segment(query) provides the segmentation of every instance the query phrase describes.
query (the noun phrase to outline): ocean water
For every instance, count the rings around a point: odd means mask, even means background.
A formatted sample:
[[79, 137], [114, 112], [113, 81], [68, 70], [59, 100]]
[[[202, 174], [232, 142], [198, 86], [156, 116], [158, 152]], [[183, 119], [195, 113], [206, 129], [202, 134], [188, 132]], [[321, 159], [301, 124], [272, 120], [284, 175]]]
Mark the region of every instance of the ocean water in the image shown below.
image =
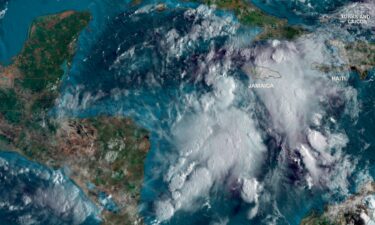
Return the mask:
[[273, 0], [250, 0], [252, 3], [264, 11], [272, 15], [282, 18], [288, 19], [289, 23], [294, 24], [299, 24], [312, 25], [317, 23], [317, 20], [321, 14], [329, 13], [337, 9], [350, 1], [350, 0], [294, 0], [285, 1]]
[[[232, 14], [185, 2], [167, 1], [167, 9], [159, 13], [151, 2], [145, 2], [139, 6], [130, 6], [127, 1], [35, 1], [9, 0], [4, 18], [0, 20], [0, 30], [13, 31], [0, 33], [1, 52], [0, 61], [6, 64], [19, 52], [26, 37], [28, 27], [36, 16], [53, 13], [68, 9], [90, 10], [94, 18], [89, 27], [80, 35], [78, 52], [61, 88], [61, 96], [55, 109], [51, 111], [51, 116], [87, 117], [101, 114], [129, 116], [151, 132], [151, 148], [145, 164], [145, 179], [140, 210], [147, 224], [234, 224], [299, 224], [301, 219], [312, 209], [321, 210], [326, 202], [344, 198], [339, 194], [326, 194], [335, 191], [327, 187], [309, 189], [303, 181], [305, 168], [300, 169], [300, 164], [293, 163], [293, 159], [302, 159], [288, 154], [284, 157], [285, 148], [283, 144], [286, 137], [270, 130], [270, 115], [260, 99], [262, 95], [249, 92], [246, 87], [251, 80], [241, 69], [250, 60], [243, 49], [252, 49], [249, 43], [262, 29], [255, 27], [242, 27]], [[195, 209], [177, 210], [171, 220], [159, 221], [157, 205], [159, 200], [173, 201], [171, 186], [165, 176], [179, 166], [181, 146], [177, 140], [195, 141], [194, 133], [204, 130], [205, 126], [195, 126], [194, 121], [198, 120], [203, 124], [211, 120], [223, 120], [229, 135], [240, 127], [233, 130], [220, 115], [231, 116], [233, 123], [251, 125], [246, 122], [249, 118], [238, 111], [246, 113], [257, 119], [254, 131], [258, 131], [267, 152], [260, 165], [247, 171], [263, 183], [264, 192], [256, 201], [244, 202], [241, 193], [240, 183], [230, 176], [237, 170], [235, 164], [225, 172], [224, 181], [218, 179], [207, 194], [185, 203], [193, 205]], [[332, 107], [333, 115], [337, 110], [338, 128], [348, 136], [349, 144], [342, 150], [358, 162], [347, 184], [353, 192], [364, 169], [369, 169], [371, 177], [375, 175], [375, 169], [372, 165], [375, 156], [373, 152], [375, 125], [373, 72], [366, 81], [359, 81], [353, 72], [349, 83], [358, 93], [358, 101], [362, 110], [357, 117], [342, 114], [339, 110], [345, 106]], [[257, 6], [271, 14], [287, 18], [293, 23], [307, 23], [321, 13], [328, 13], [345, 3], [340, 1], [329, 1], [325, 6], [311, 1], [311, 7], [296, 1], [276, 2], [253, 1]], [[33, 163], [11, 154], [4, 157], [6, 162], [22, 161], [26, 168]], [[95, 224], [98, 211], [93, 209], [93, 214], [87, 217], [86, 224]], [[65, 224], [64, 218], [53, 217], [53, 222], [46, 220], [46, 224]], [[249, 209], [258, 209], [257, 215], [249, 219]], [[77, 188], [64, 177], [64, 185], [71, 188]], [[235, 82], [234, 97], [227, 91], [231, 86]], [[15, 214], [0, 209], [0, 213], [10, 217]], [[187, 132], [180, 135], [181, 124], [185, 125]], [[16, 198], [11, 205], [19, 206], [23, 204]], [[208, 161], [198, 161], [198, 166], [205, 167]], [[20, 177], [19, 185], [30, 184]], [[35, 189], [44, 185], [36, 179]], [[54, 174], [48, 168], [40, 167], [42, 171]], [[85, 204], [93, 204], [79, 194]], [[186, 179], [195, 181], [194, 172]], [[208, 146], [207, 152], [218, 154]], [[215, 124], [214, 129], [221, 130], [221, 125]], [[47, 187], [54, 182], [43, 181]], [[205, 180], [199, 180], [194, 185], [198, 186]], [[236, 109], [229, 108], [227, 104], [233, 104]], [[110, 201], [108, 208], [115, 208]], [[263, 46], [267, 52], [268, 43]], [[7, 172], [3, 171], [2, 175], [7, 176]], [[216, 142], [207, 142], [212, 146]]]
[[[194, 109], [185, 106], [190, 99], [210, 93], [213, 87], [206, 84], [204, 74], [211, 68], [205, 68], [206, 58], [210, 53], [213, 59], [209, 62], [218, 67], [221, 61], [225, 61], [226, 44], [231, 38], [232, 32], [237, 36], [236, 43], [240, 43], [244, 39], [254, 38], [260, 30], [239, 27], [237, 31], [230, 31], [231, 27], [240, 26], [232, 15], [218, 12], [215, 16], [209, 14], [207, 8], [189, 5], [208, 17], [188, 13], [186, 8], [182, 3], [178, 5], [168, 4], [168, 10], [163, 12], [153, 11], [152, 7], [147, 5], [140, 9], [130, 9], [118, 16], [108, 24], [107, 29], [92, 47], [89, 55], [76, 71], [71, 71], [72, 78], [65, 83], [62, 99], [55, 113], [64, 115], [86, 116], [99, 114], [124, 115], [132, 117], [137, 123], [151, 131], [151, 149], [145, 165], [145, 181], [142, 193], [142, 203], [141, 211], [147, 224], [158, 224], [155, 213], [155, 200], [162, 198], [168, 190], [168, 185], [163, 179], [163, 175], [178, 154], [174, 141], [173, 130], [182, 114], [195, 114]], [[293, 184], [293, 178], [288, 178], [285, 185], [276, 189], [270, 185], [267, 189], [276, 196], [275, 202], [265, 202], [258, 217], [251, 219], [252, 224], [268, 224], [273, 220], [266, 215], [274, 214], [277, 209], [281, 215], [276, 224], [299, 224], [300, 220], [312, 209], [322, 209], [324, 201], [320, 190], [311, 191]], [[171, 220], [162, 224], [207, 224], [226, 221], [230, 224], [245, 224], [249, 222], [247, 214], [250, 204], [243, 202], [236, 189], [229, 193], [225, 191], [227, 183], [221, 187], [217, 187], [210, 199], [201, 199], [199, 209], [192, 211], [178, 211]], [[269, 137], [270, 152], [267, 162], [263, 165], [264, 174], [276, 169], [275, 162], [281, 150], [275, 144], [273, 138]], [[236, 60], [231, 68], [219, 68], [229, 76], [234, 76], [246, 83], [247, 78], [238, 69], [243, 59], [234, 53], [232, 57]], [[218, 21], [229, 20], [228, 24], [217, 29], [224, 30], [215, 36], [200, 30], [206, 22], [210, 26], [217, 25], [214, 16]], [[193, 41], [179, 45], [165, 41], [165, 34], [168, 41], [183, 37], [194, 38], [194, 34], [199, 36]], [[196, 26], [197, 34], [191, 31], [191, 26]], [[245, 109], [247, 103], [239, 102]]]
[[28, 160], [16, 153], [10, 152], [0, 151], [0, 170], [1, 196], [0, 210], [1, 224], [7, 225], [18, 224], [28, 224], [32, 223], [43, 224], [100, 224], [99, 211], [98, 207], [90, 201], [80, 189], [68, 178], [60, 171], [56, 171], [34, 162]]
[[35, 0], [31, 1], [25, 0], [2, 0], [0, 3], [0, 9], [3, 10], [4, 14], [0, 19], [0, 63], [5, 64], [5, 65], [11, 63], [11, 59], [21, 51], [23, 44], [27, 38], [28, 30], [33, 20], [37, 17], [45, 15], [52, 14], [68, 10], [90, 11], [93, 15], [93, 20], [91, 24], [92, 33], [99, 32], [106, 22], [111, 16], [116, 15], [128, 6], [129, 1], [119, 0], [115, 0], [111, 1], [107, 0], [102, 1], [96, 0], [82, 0], [78, 1], [74, 0], [53, 0], [49, 1], [45, 0]]
[[348, 134], [350, 140], [348, 148], [348, 153], [352, 154], [354, 158], [355, 157], [360, 159], [361, 161], [360, 165], [364, 167], [369, 167], [369, 170], [372, 177], [375, 177], [375, 169], [374, 165], [375, 155], [375, 148], [374, 146], [375, 142], [374, 138], [375, 132], [375, 116], [374, 103], [375, 101], [374, 96], [375, 92], [374, 85], [375, 71], [371, 70], [366, 80], [358, 80], [358, 74], [352, 73], [350, 82], [353, 87], [355, 87], [358, 92], [361, 105], [361, 110], [360, 114], [356, 120], [352, 120], [348, 118], [344, 119], [343, 123]]
[[[1, 218], [0, 223], [5, 225], [37, 223], [38, 224], [84, 224], [93, 225], [102, 223], [99, 217], [100, 209], [92, 202], [85, 195], [71, 180], [63, 175], [62, 171], [54, 171], [46, 167], [27, 160], [21, 156], [13, 153], [1, 152], [1, 158], [3, 166], [7, 165], [7, 168], [2, 167], [1, 176], [2, 180], [1, 185], [2, 194], [1, 201], [0, 214]], [[55, 0], [51, 1], [39, 0], [35, 1], [21, 0], [2, 0], [0, 3], [0, 64], [5, 65], [10, 64], [13, 57], [20, 52], [27, 37], [28, 29], [35, 18], [46, 15], [56, 13], [67, 10], [81, 10], [89, 11], [93, 14], [93, 19], [90, 24], [90, 31], [84, 31], [80, 37], [90, 37], [85, 40], [92, 41], [95, 34], [100, 32], [107, 20], [121, 11], [128, 6], [128, 1], [83, 1], [79, 1], [69, 0], [65, 1]], [[106, 200], [104, 206], [114, 209], [113, 205], [110, 201]], [[84, 41], [78, 50], [85, 50]], [[58, 184], [53, 176], [59, 176]], [[79, 53], [75, 56], [79, 59]]]

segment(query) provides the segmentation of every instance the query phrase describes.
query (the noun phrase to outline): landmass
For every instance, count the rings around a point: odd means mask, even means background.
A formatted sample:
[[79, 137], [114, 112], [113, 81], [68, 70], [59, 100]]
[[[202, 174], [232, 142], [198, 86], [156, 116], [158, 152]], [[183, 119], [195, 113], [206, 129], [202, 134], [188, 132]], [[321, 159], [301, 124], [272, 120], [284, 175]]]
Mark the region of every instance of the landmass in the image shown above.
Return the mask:
[[350, 197], [346, 200], [344, 202], [333, 205], [330, 205], [326, 207], [323, 213], [318, 213], [314, 212], [302, 220], [301, 225], [350, 225], [348, 224], [356, 225], [375, 224], [375, 183], [371, 182], [364, 185], [361, 190], [357, 194]]
[[375, 43], [371, 42], [363, 41], [359, 40], [351, 42], [345, 42], [337, 40], [330, 40], [328, 44], [331, 46], [336, 48], [340, 57], [343, 61], [343, 63], [339, 65], [320, 64], [312, 63], [313, 68], [323, 72], [328, 73], [333, 71], [338, 72], [350, 70], [358, 73], [361, 79], [366, 79], [369, 73], [375, 66]]
[[256, 26], [261, 28], [264, 30], [257, 36], [256, 40], [275, 39], [282, 39], [291, 40], [301, 35], [307, 31], [300, 26], [293, 26], [288, 24], [287, 20], [278, 18], [267, 14], [262, 11], [253, 5], [251, 2], [242, 0], [196, 0], [196, 1], [210, 5], [216, 5], [219, 9], [230, 10], [234, 12], [236, 16], [242, 24], [250, 26]]
[[[194, 2], [205, 4], [218, 7], [219, 9], [233, 11], [236, 16], [242, 24], [249, 26], [256, 26], [261, 28], [264, 30], [256, 37], [256, 41], [271, 39], [283, 39], [290, 40], [294, 39], [303, 34], [307, 32], [307, 30], [300, 26], [289, 25], [287, 19], [282, 19], [266, 14], [251, 3], [243, 0], [191, 0]], [[156, 5], [156, 9], [159, 11], [163, 11], [166, 7], [166, 5], [161, 3]], [[140, 4], [143, 0], [132, 0], [132, 4], [135, 5]]]
[[62, 13], [37, 18], [30, 28], [28, 38], [20, 54], [14, 58], [12, 64], [6, 67], [0, 66], [0, 149], [15, 151], [30, 159], [54, 168], [64, 169], [69, 177], [74, 180], [97, 205], [103, 208], [102, 217], [104, 224], [141, 224], [142, 220], [138, 213], [138, 205], [140, 198], [140, 192], [143, 181], [143, 169], [144, 161], [150, 145], [147, 131], [139, 127], [129, 118], [104, 115], [88, 118], [57, 118], [49, 114], [59, 96], [59, 89], [66, 70], [70, 67], [76, 50], [77, 39], [81, 31], [87, 26], [91, 19], [90, 13], [86, 12], [67, 11]]
[[346, 54], [347, 57], [349, 62], [350, 69], [358, 72], [359, 73], [361, 78], [364, 79], [368, 76], [369, 71], [375, 67], [375, 43], [362, 41], [355, 41], [357, 42], [350, 43], [346, 43], [343, 50], [341, 48], [342, 54]]
[[244, 65], [242, 68], [243, 71], [247, 74], [251, 75], [253, 79], [258, 79], [263, 80], [273, 78], [280, 78], [282, 77], [280, 73], [277, 71], [270, 68], [264, 66], [260, 66]]

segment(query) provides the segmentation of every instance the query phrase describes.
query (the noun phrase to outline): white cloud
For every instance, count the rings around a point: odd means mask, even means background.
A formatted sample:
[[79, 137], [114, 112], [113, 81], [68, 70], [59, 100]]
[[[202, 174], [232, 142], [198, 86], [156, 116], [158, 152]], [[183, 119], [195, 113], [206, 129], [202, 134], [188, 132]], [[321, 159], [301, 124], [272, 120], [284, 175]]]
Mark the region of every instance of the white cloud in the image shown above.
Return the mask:
[[[341, 152], [342, 148], [346, 147], [347, 139], [346, 134], [336, 128], [330, 129], [322, 119], [327, 115], [328, 110], [339, 110], [339, 107], [346, 105], [344, 112], [354, 117], [358, 115], [358, 105], [356, 99], [356, 91], [344, 83], [331, 82], [330, 76], [313, 68], [311, 63], [326, 63], [334, 58], [327, 48], [325, 42], [326, 37], [324, 33], [305, 35], [294, 42], [279, 42], [254, 48], [255, 59], [253, 63], [255, 67], [265, 67], [273, 71], [280, 73], [281, 77], [264, 80], [251, 80], [251, 82], [268, 82], [273, 84], [274, 88], [268, 89], [254, 89], [256, 93], [264, 104], [271, 117], [272, 125], [276, 132], [286, 136], [285, 145], [285, 153], [297, 150], [301, 154], [303, 163], [308, 171], [306, 179], [310, 185], [325, 186], [332, 186], [333, 180], [338, 178], [336, 188], [342, 188], [345, 193], [347, 183], [346, 179], [353, 169], [352, 161]], [[250, 79], [254, 79], [252, 74], [245, 70], [249, 74]]]
[[[183, 104], [187, 110], [182, 110], [171, 129], [171, 140], [178, 153], [177, 159], [172, 161], [164, 180], [168, 185], [169, 190], [156, 205], [156, 211], [159, 221], [168, 220], [177, 210], [195, 210], [200, 199], [208, 196], [215, 185], [222, 185], [229, 179], [242, 183], [241, 198], [246, 202], [255, 204], [249, 209], [248, 217], [252, 218], [257, 215], [261, 202], [264, 183], [278, 186], [283, 179], [257, 181], [257, 175], [267, 153], [262, 138], [263, 131], [258, 127], [254, 112], [259, 109], [266, 109], [265, 115], [269, 115], [268, 132], [282, 136], [284, 151], [280, 154], [288, 154], [294, 151], [299, 152], [301, 158], [296, 160], [304, 165], [306, 172], [301, 179], [305, 178], [309, 186], [324, 187], [346, 193], [348, 188], [347, 176], [354, 170], [355, 162], [343, 154], [342, 149], [347, 145], [347, 136], [336, 126], [330, 128], [327, 123], [336, 123], [334, 116], [327, 114], [341, 104], [347, 106], [343, 112], [355, 117], [359, 114], [357, 110], [348, 110], [349, 106], [358, 109], [355, 90], [344, 83], [339, 85], [331, 80], [329, 74], [325, 74], [313, 68], [312, 63], [325, 63], [331, 60], [332, 56], [325, 44], [325, 35], [313, 34], [304, 36], [294, 42], [280, 41], [273, 41], [268, 44], [245, 49], [235, 49], [234, 45], [227, 43], [225, 55], [219, 60], [214, 60], [215, 50], [211, 49], [204, 60], [200, 62], [200, 73], [207, 85], [211, 86], [213, 91], [203, 94], [189, 94]], [[242, 68], [249, 76], [250, 82], [272, 83], [274, 88], [262, 89], [246, 89], [242, 81], [230, 76], [231, 69], [236, 64], [231, 57], [238, 54], [246, 61]], [[173, 31], [166, 38], [171, 42], [167, 46], [179, 46], [178, 42], [183, 38], [185, 43], [193, 37], [182, 37]], [[262, 68], [263, 79], [254, 79], [251, 67]], [[246, 102], [250, 106], [246, 110], [238, 106], [238, 102]], [[270, 172], [283, 176], [282, 168], [286, 165], [279, 165], [280, 170]], [[265, 179], [273, 179], [276, 177], [271, 175]], [[267, 71], [273, 71], [271, 75], [267, 76]], [[326, 117], [331, 118], [330, 122], [326, 122]], [[282, 160], [278, 163], [289, 163]], [[256, 100], [260, 100], [264, 108]]]
[[[206, 94], [202, 97], [203, 101], [196, 100], [191, 105], [196, 107], [194, 113], [188, 113], [182, 116], [181, 120], [176, 123], [172, 130], [174, 137], [174, 142], [180, 156], [178, 160], [171, 166], [165, 178], [169, 185], [170, 196], [169, 199], [156, 204], [158, 216], [159, 220], [166, 220], [172, 213], [166, 213], [158, 206], [163, 206], [168, 202], [173, 205], [173, 209], [167, 211], [172, 212], [179, 209], [188, 210], [194, 209], [196, 201], [203, 197], [208, 195], [211, 188], [215, 185], [223, 185], [227, 176], [231, 176], [235, 180], [254, 176], [261, 162], [266, 149], [251, 117], [248, 113], [232, 106], [234, 96], [233, 92], [236, 86], [233, 77], [220, 77], [213, 82], [214, 92]], [[244, 192], [249, 187], [248, 180], [244, 180], [245, 187]], [[250, 202], [251, 193], [244, 193], [244, 194]], [[212, 102], [210, 107], [205, 107], [205, 102]], [[253, 196], [254, 202], [257, 197]]]

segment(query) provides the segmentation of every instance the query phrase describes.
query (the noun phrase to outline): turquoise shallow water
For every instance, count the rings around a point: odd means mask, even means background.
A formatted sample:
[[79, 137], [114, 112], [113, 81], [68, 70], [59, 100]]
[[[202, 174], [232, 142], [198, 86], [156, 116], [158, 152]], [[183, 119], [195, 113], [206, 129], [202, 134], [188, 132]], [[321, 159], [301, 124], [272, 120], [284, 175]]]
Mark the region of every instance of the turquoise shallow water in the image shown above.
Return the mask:
[[52, 1], [38, 1], [16, 0], [12, 0], [7, 3], [7, 10], [5, 16], [0, 21], [0, 60], [3, 64], [7, 64], [11, 62], [11, 58], [15, 56], [21, 49], [27, 37], [28, 29], [35, 18], [39, 16], [63, 11], [65, 10], [72, 9], [81, 10], [86, 9], [90, 1], [60, 1], [56, 0]]
[[[4, 65], [11, 63], [12, 58], [19, 53], [27, 37], [28, 29], [35, 18], [45, 15], [61, 12], [67, 10], [91, 11], [93, 18], [90, 24], [90, 31], [83, 32], [81, 36], [84, 40], [78, 50], [76, 57], [81, 58], [80, 50], [86, 51], [85, 45], [92, 41], [96, 34], [100, 32], [109, 18], [123, 10], [128, 6], [128, 2], [120, 0], [111, 1], [73, 0], [62, 1], [58, 0], [47, 1], [43, 0], [30, 1], [26, 0], [19, 0], [4, 1], [0, 1], [0, 11], [4, 10], [5, 14], [0, 18], [0, 63]], [[100, 210], [82, 192], [74, 199], [65, 199], [68, 202], [78, 207], [67, 210], [77, 210], [77, 215], [70, 214], [67, 212], [53, 212], [53, 208], [61, 207], [64, 202], [57, 202], [60, 206], [48, 205], [29, 204], [18, 210], [8, 210], [6, 206], [0, 209], [1, 218], [0, 223], [6, 225], [27, 223], [27, 221], [35, 221], [39, 224], [77, 224], [77, 221], [73, 221], [73, 217], [83, 216], [79, 223], [90, 225], [100, 224], [99, 214]], [[8, 170], [0, 172], [3, 178], [7, 177], [14, 180], [12, 184], [1, 183], [1, 187], [3, 194], [1, 200], [2, 204], [7, 204], [22, 207], [22, 195], [25, 194], [24, 185], [30, 185], [30, 191], [34, 192], [45, 187], [49, 187], [57, 189], [66, 189], [66, 192], [54, 193], [61, 196], [61, 201], [65, 201], [64, 196], [69, 196], [69, 192], [73, 191], [79, 191], [78, 187], [71, 181], [64, 176], [64, 182], [58, 186], [52, 179], [39, 179], [37, 175], [32, 175], [28, 178], [20, 175], [10, 175]], [[1, 153], [0, 158], [4, 160], [11, 165], [14, 171], [21, 170], [30, 169], [34, 167], [46, 174], [56, 173], [46, 167], [31, 162], [16, 154], [6, 153]], [[116, 207], [113, 203], [107, 201], [103, 206], [113, 209]], [[4, 196], [13, 194], [19, 197], [11, 198], [5, 198]], [[50, 199], [57, 198], [51, 194]], [[41, 207], [46, 210], [37, 211]], [[103, 193], [103, 201], [105, 198], [105, 193]], [[91, 212], [87, 206], [92, 207]], [[89, 210], [87, 215], [83, 212]]]
[[346, 3], [351, 2], [348, 0], [327, 0], [303, 1], [293, 0], [289, 1], [271, 0], [250, 0], [252, 3], [264, 11], [272, 15], [282, 18], [288, 19], [289, 23], [296, 24], [305, 24], [312, 25], [317, 23], [317, 20], [321, 14], [329, 13], [344, 5]]
[[5, 15], [0, 21], [0, 62], [3, 64], [9, 64], [12, 58], [19, 53], [27, 37], [28, 29], [35, 18], [41, 16], [56, 13], [67, 10], [86, 10], [91, 12], [94, 16], [94, 20], [91, 25], [94, 33], [100, 31], [108, 18], [120, 12], [127, 6], [129, 1], [123, 0], [112, 0], [114, 1], [106, 0], [56, 0], [35, 0], [31, 1], [27, 0], [8, 0], [6, 1], [2, 0], [7, 9]]
[[[150, 130], [152, 147], [145, 165], [145, 182], [142, 194], [141, 212], [147, 224], [152, 224], [155, 218], [153, 202], [168, 188], [161, 178], [155, 174], [165, 174], [165, 165], [160, 158], [160, 152], [166, 155], [173, 154], [174, 147], [170, 140], [173, 123], [183, 108], [183, 100], [189, 93], [200, 95], [210, 91], [210, 87], [191, 78], [178, 76], [185, 71], [191, 75], [200, 69], [197, 65], [209, 52], [213, 45], [220, 50], [231, 35], [223, 35], [208, 42], [198, 38], [180, 58], [167, 59], [160, 43], [164, 34], [173, 27], [182, 34], [186, 34], [193, 23], [184, 14], [188, 7], [196, 8], [196, 4], [168, 2], [169, 9], [162, 13], [152, 13], [141, 16], [136, 20], [128, 19], [128, 15], [133, 14], [138, 7], [130, 8], [126, 1], [55, 0], [51, 1], [41, 0], [30, 1], [24, 0], [11, 0], [7, 5], [8, 10], [0, 23], [0, 61], [5, 64], [10, 63], [12, 57], [19, 52], [26, 37], [28, 28], [35, 17], [69, 9], [88, 10], [93, 13], [94, 19], [80, 37], [78, 53], [61, 89], [63, 102], [50, 114], [83, 117], [105, 114], [130, 116], [140, 125]], [[346, 151], [355, 157], [361, 152], [360, 160], [373, 164], [375, 157], [373, 153], [375, 128], [373, 75], [367, 81], [361, 82], [354, 78], [351, 84], [358, 90], [363, 109], [358, 121], [354, 121], [345, 117], [343, 123], [350, 141]], [[210, 202], [210, 206], [202, 207], [196, 212], [179, 212], [167, 224], [187, 224], [205, 225], [225, 217], [229, 218], [228, 224], [249, 224], [247, 217], [248, 206], [235, 194], [226, 194], [217, 189]], [[310, 191], [302, 187], [294, 186], [293, 182], [287, 182], [277, 190], [269, 190], [277, 197], [276, 202], [284, 218], [279, 220], [277, 224], [297, 224], [312, 208], [321, 209], [326, 201], [318, 190]], [[328, 12], [343, 3], [329, 4], [327, 8], [319, 8], [319, 3], [308, 18], [299, 15], [291, 9], [295, 3], [286, 4], [279, 10], [277, 1], [270, 5], [262, 1], [253, 1], [257, 6], [272, 14], [290, 19], [291, 23], [304, 23], [310, 17], [314, 17], [318, 13]], [[268, 143], [271, 152], [263, 171], [270, 171], [275, 167], [277, 156], [281, 150], [274, 143], [271, 136]], [[266, 219], [268, 213], [273, 213], [274, 208], [271, 204], [262, 206], [260, 215], [249, 222], [253, 224], [269, 224]], [[20, 167], [33, 167], [34, 164], [18, 156], [6, 153], [5, 160], [16, 164], [22, 162]], [[134, 57], [126, 58], [116, 68], [112, 65], [121, 54], [133, 48]], [[260, 28], [242, 28], [247, 40], [253, 38]], [[64, 220], [55, 217], [52, 221], [46, 220], [45, 224], [65, 224]], [[87, 218], [86, 224], [97, 224], [96, 217], [92, 215]], [[35, 181], [35, 187], [52, 185], [51, 181], [47, 180], [43, 183]], [[0, 211], [6, 218], [19, 216], [6, 211]], [[224, 53], [219, 51], [214, 54], [218, 61], [222, 60]], [[20, 187], [33, 183], [23, 179], [19, 179]], [[224, 19], [232, 16], [222, 12], [217, 15]], [[43, 172], [52, 173], [50, 169], [38, 165]], [[238, 71], [232, 71], [231, 75], [242, 78]], [[14, 199], [13, 205], [21, 204], [20, 199]], [[75, 186], [67, 180], [64, 184], [70, 187]], [[364, 143], [370, 144], [370, 148], [362, 149]], [[63, 98], [70, 93], [74, 98]], [[299, 11], [303, 12], [304, 8], [300, 6]], [[375, 173], [375, 169], [371, 167], [371, 172]], [[92, 214], [98, 213], [95, 209]]]
[[[160, 155], [173, 155], [175, 150], [170, 138], [174, 135], [170, 133], [174, 122], [184, 108], [183, 100], [189, 94], [195, 93], [202, 94], [211, 91], [209, 87], [189, 76], [185, 77], [177, 76], [185, 71], [190, 75], [200, 68], [194, 62], [205, 57], [214, 45], [218, 49], [222, 48], [229, 35], [225, 35], [206, 41], [198, 38], [179, 58], [167, 58], [168, 54], [161, 43], [163, 35], [173, 27], [182, 35], [186, 34], [194, 21], [183, 15], [186, 11], [185, 7], [177, 7], [171, 3], [170, 9], [162, 13], [141, 14], [136, 20], [128, 18], [136, 9], [131, 9], [120, 15], [108, 24], [107, 28], [91, 48], [90, 55], [79, 67], [75, 67], [71, 72], [71, 78], [65, 83], [64, 90], [73, 94], [74, 98], [66, 98], [62, 105], [67, 107], [58, 109], [57, 113], [63, 112], [77, 116], [83, 116], [96, 115], [101, 113], [115, 115], [121, 114], [132, 117], [137, 123], [151, 131], [151, 149], [145, 165], [145, 182], [142, 194], [142, 213], [147, 224], [153, 224], [155, 220], [154, 207], [153, 203], [168, 189], [161, 177], [167, 169]], [[167, 224], [193, 224], [200, 225], [209, 224], [213, 221], [228, 217], [228, 224], [244, 224], [249, 223], [247, 216], [248, 204], [244, 203], [237, 194], [219, 194], [223, 191], [219, 189], [212, 198], [209, 205], [201, 207], [196, 212], [178, 212]], [[271, 186], [267, 188], [277, 197], [276, 202], [285, 219], [279, 219], [277, 224], [299, 224], [300, 220], [309, 212], [311, 208], [319, 209], [323, 207], [322, 193], [317, 190], [311, 191], [295, 186], [292, 181], [287, 181], [282, 188], [273, 190]], [[262, 206], [260, 216], [251, 220], [251, 224], [268, 224], [267, 215], [273, 213], [274, 207], [271, 202]], [[273, 168], [280, 150], [270, 144], [270, 149], [275, 155], [270, 154], [268, 163], [264, 164], [264, 173], [269, 172]], [[93, 98], [99, 94], [99, 98], [93, 102], [87, 101], [86, 107], [80, 108], [69, 107], [69, 101], [81, 102], [88, 98], [88, 93]], [[246, 35], [251, 34], [258, 29], [253, 30], [246, 28]], [[233, 76], [242, 76], [237, 71], [233, 71]], [[221, 55], [220, 50], [215, 56], [220, 60]], [[231, 15], [222, 14], [222, 19]], [[125, 57], [130, 53], [134, 57]], [[122, 61], [116, 63], [120, 56]], [[76, 87], [81, 87], [77, 93]], [[149, 24], [145, 28], [142, 24]]]

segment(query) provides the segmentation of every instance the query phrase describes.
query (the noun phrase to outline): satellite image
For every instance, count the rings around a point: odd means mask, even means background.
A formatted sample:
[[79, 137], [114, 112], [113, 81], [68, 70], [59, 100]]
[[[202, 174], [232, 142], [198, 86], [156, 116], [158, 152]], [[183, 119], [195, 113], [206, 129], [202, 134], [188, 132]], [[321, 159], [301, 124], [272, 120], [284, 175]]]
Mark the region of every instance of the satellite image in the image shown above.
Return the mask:
[[31, 0], [0, 0], [0, 225], [375, 225], [375, 0]]

